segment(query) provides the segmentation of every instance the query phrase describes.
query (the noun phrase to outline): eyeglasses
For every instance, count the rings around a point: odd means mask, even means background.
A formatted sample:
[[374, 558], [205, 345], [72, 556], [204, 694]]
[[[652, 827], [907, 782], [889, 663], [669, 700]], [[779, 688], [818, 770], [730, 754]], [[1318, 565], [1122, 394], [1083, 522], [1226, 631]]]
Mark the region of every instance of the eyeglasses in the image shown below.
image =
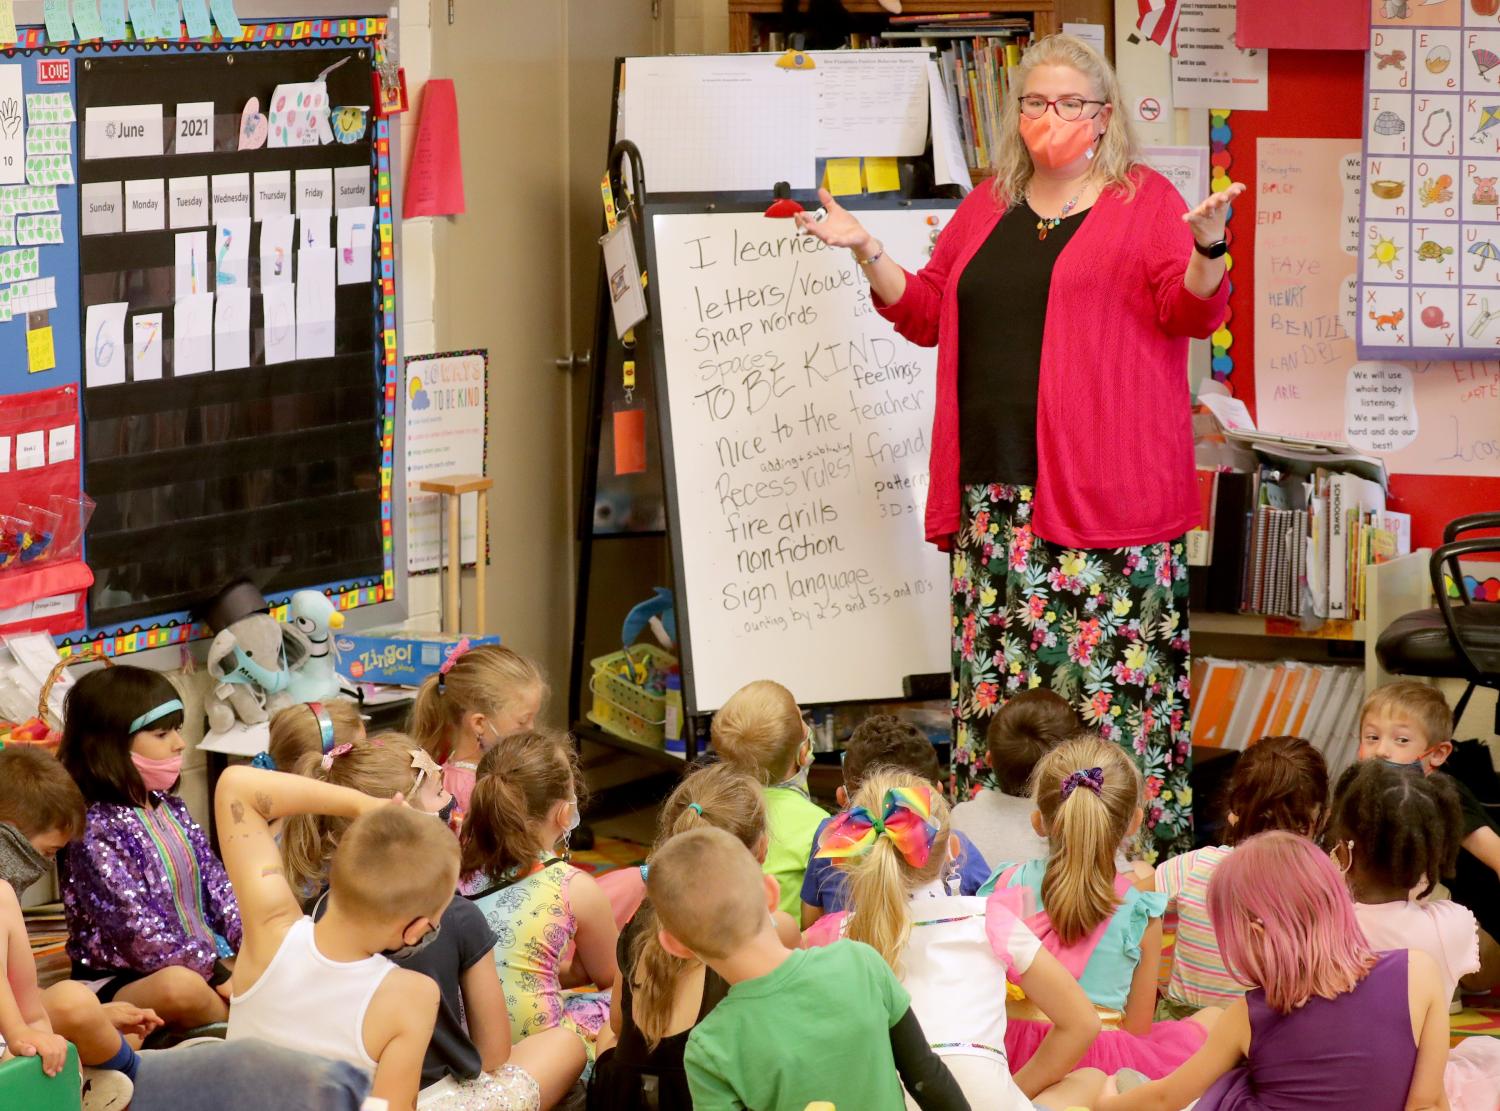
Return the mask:
[[1087, 114], [1087, 118], [1094, 118], [1107, 102], [1076, 97], [1066, 97], [1050, 99], [1034, 94], [1028, 94], [1017, 98], [1021, 113], [1029, 119], [1040, 119], [1050, 106], [1063, 121], [1075, 121], [1084, 116], [1086, 107], [1092, 105], [1095, 109]]

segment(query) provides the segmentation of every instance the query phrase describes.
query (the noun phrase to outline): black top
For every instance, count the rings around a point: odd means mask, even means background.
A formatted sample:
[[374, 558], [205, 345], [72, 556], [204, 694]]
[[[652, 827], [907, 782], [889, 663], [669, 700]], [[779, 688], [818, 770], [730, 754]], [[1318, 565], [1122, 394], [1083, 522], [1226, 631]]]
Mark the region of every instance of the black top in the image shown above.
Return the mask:
[[[1482, 929], [1494, 936], [1500, 931], [1500, 877], [1478, 857], [1464, 848], [1459, 853], [1454, 876], [1447, 881], [1451, 898], [1471, 911]], [[1462, 833], [1465, 838], [1480, 829], [1497, 828], [1482, 803], [1469, 786], [1454, 775], [1448, 779], [1457, 787], [1462, 810]]]
[[[1069, 216], [1039, 241], [1036, 214], [1025, 204], [1010, 207], [961, 273], [957, 287], [959, 330], [958, 406], [960, 453], [959, 476], [962, 485], [994, 482], [1033, 485], [1037, 479], [1036, 418], [1040, 359], [1051, 275], [1059, 253], [1081, 225], [1088, 211]], [[1075, 321], [1069, 327], [1089, 327], [1088, 321]]]
[[435, 981], [440, 990], [440, 1004], [432, 1036], [423, 1063], [421, 1084], [425, 1087], [450, 1075], [459, 1080], [473, 1079], [482, 1071], [481, 1056], [465, 1029], [461, 983], [463, 975], [480, 960], [488, 959], [498, 940], [481, 910], [465, 897], [454, 897], [441, 917], [439, 935], [415, 956], [396, 962], [401, 967], [424, 974]]
[[[616, 990], [620, 992], [622, 1027], [617, 1045], [599, 1057], [590, 1084], [587, 1111], [692, 1111], [692, 1102], [686, 1078], [683, 1058], [691, 1029], [664, 1038], [651, 1050], [633, 1019], [630, 965], [631, 946], [649, 916], [649, 902], [644, 902], [621, 932], [617, 949], [618, 965], [621, 971]], [[702, 1000], [696, 1022], [700, 1022], [727, 993], [729, 985], [712, 970], [705, 968]]]

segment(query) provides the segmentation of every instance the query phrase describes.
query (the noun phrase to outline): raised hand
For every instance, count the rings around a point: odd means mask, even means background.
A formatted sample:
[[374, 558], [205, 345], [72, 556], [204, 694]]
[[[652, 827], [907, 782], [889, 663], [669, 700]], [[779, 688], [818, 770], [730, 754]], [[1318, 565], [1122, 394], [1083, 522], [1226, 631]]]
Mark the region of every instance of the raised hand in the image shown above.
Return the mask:
[[799, 228], [830, 246], [855, 249], [867, 247], [872, 240], [872, 236], [849, 211], [839, 205], [826, 189], [819, 189], [819, 198], [826, 215], [822, 220], [817, 220], [814, 213], [805, 212], [797, 214], [794, 218]]
[[1205, 246], [1215, 243], [1223, 239], [1229, 206], [1243, 193], [1246, 187], [1243, 183], [1232, 183], [1227, 189], [1210, 195], [1204, 202], [1182, 216], [1183, 221], [1188, 223], [1197, 242]]

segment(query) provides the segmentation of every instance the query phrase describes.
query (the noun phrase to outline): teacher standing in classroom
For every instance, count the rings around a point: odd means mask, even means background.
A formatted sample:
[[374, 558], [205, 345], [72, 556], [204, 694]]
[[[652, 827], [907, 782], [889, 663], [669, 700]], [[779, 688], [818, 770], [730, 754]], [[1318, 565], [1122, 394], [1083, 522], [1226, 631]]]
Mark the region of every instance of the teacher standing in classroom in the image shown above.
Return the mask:
[[1208, 336], [1223, 319], [1227, 301], [1224, 231], [1229, 204], [1244, 188], [1235, 184], [1189, 211], [1169, 181], [1140, 162], [1121, 104], [1118, 82], [1106, 59], [1076, 37], [1054, 34], [1031, 45], [1014, 75], [1001, 126], [993, 180], [971, 191], [940, 235], [929, 263], [914, 275], [903, 269], [853, 216], [823, 193], [824, 219], [799, 214], [799, 225], [829, 245], [850, 248], [870, 283], [879, 310], [910, 342], [939, 348], [926, 520], [927, 538], [952, 554], [954, 773], [960, 799], [987, 783], [983, 736], [992, 714], [1014, 693], [1042, 685], [1066, 697], [1087, 726], [1130, 750], [1147, 780], [1144, 849], [1151, 856], [1191, 848], [1189, 656], [1184, 535], [1198, 518], [1187, 367], [1188, 338]]

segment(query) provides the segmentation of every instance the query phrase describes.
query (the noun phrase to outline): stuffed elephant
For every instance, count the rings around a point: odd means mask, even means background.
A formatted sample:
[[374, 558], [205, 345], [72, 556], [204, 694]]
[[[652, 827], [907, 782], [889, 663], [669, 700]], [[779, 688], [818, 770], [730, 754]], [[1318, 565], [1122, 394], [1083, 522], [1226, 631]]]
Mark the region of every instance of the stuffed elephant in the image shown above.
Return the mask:
[[221, 732], [230, 728], [236, 719], [246, 724], [266, 722], [273, 713], [295, 701], [288, 692], [292, 666], [300, 663], [305, 652], [297, 638], [285, 636], [285, 628], [267, 613], [255, 612], [241, 617], [216, 634], [208, 650], [207, 669], [216, 682], [209, 698], [207, 712], [211, 731]]

